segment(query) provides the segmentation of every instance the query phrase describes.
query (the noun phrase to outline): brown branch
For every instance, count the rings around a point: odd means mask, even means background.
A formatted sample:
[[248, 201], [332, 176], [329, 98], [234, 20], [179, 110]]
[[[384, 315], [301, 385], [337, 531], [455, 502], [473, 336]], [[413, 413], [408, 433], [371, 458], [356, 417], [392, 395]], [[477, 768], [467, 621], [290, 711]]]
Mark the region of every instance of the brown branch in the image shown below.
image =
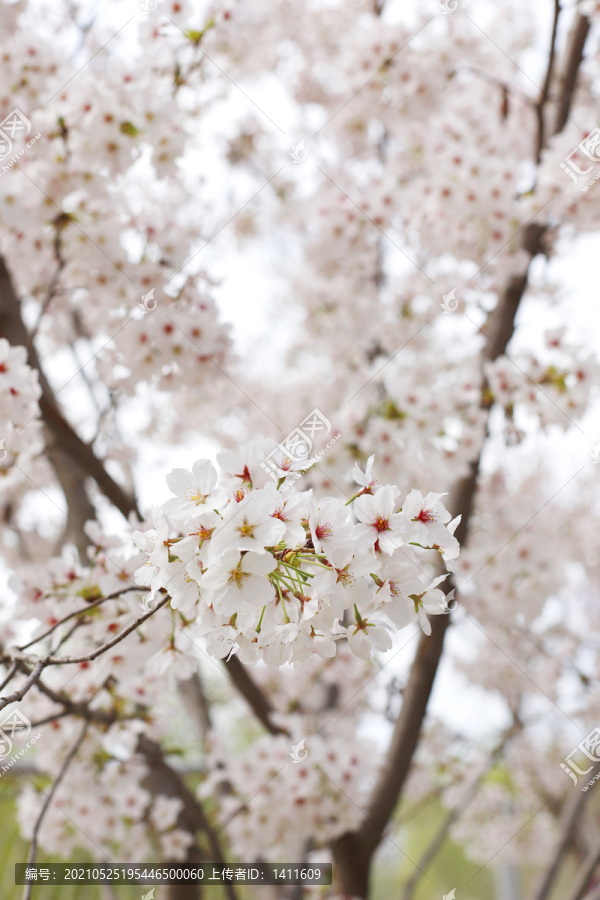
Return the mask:
[[67, 515], [63, 530], [56, 542], [56, 550], [58, 554], [65, 543], [71, 543], [77, 548], [80, 558], [84, 559], [90, 540], [83, 527], [85, 523], [96, 519], [96, 511], [85, 488], [84, 480], [79, 469], [73, 466], [73, 461], [71, 455], [56, 444], [54, 438], [46, 431], [46, 452], [61, 488], [67, 505]]
[[[177, 797], [184, 803], [177, 821], [177, 826], [192, 834], [201, 831], [206, 835], [211, 854], [215, 863], [222, 866], [227, 864], [215, 832], [212, 828], [200, 803], [190, 792], [180, 775], [166, 763], [161, 746], [143, 735], [138, 738], [138, 752], [142, 754], [147, 762], [150, 770], [144, 785], [150, 790], [154, 796], [161, 795]], [[194, 900], [199, 896], [197, 885], [171, 885], [170, 900]], [[193, 865], [202, 862], [200, 848], [191, 846], [184, 862], [176, 861], [178, 866]], [[228, 900], [237, 900], [233, 885], [225, 883], [224, 887]]]
[[497, 77], [473, 65], [467, 64], [461, 66], [454, 71], [453, 76], [462, 71], [469, 72], [490, 84], [500, 89], [505, 100], [509, 97], [515, 97], [528, 106], [533, 106], [533, 102], [530, 96], [516, 87]]
[[0, 711], [12, 703], [20, 701], [30, 689], [35, 684], [39, 681], [45, 667], [44, 662], [40, 660], [36, 664], [33, 670], [20, 688], [15, 691], [7, 697], [0, 698]]
[[520, 724], [517, 723], [510, 728], [499, 743], [490, 754], [485, 766], [467, 786], [461, 799], [448, 812], [435, 835], [418, 862], [414, 874], [407, 883], [402, 900], [412, 900], [415, 891], [422, 877], [441, 849], [452, 826], [476, 795], [485, 777], [501, 755], [507, 743], [517, 730], [520, 730]]
[[558, 109], [553, 134], [558, 134], [563, 130], [569, 118], [578, 75], [582, 60], [585, 45], [590, 29], [590, 19], [577, 13], [569, 38], [566, 53], [566, 61], [561, 78], [560, 93], [556, 105]]
[[276, 725], [271, 718], [274, 710], [266, 696], [250, 676], [246, 668], [235, 655], [224, 661], [225, 667], [233, 684], [246, 700], [254, 713], [263, 726], [273, 735], [282, 734], [288, 734], [287, 730]]
[[[170, 596], [166, 595], [157, 604], [155, 608], [139, 616], [130, 624], [109, 641], [87, 654], [75, 657], [62, 657], [49, 655], [39, 659], [43, 666], [79, 664], [92, 661], [120, 642], [153, 615], [170, 601]], [[37, 663], [39, 658], [26, 655], [15, 649], [14, 651], [9, 648], [5, 652], [5, 656], [12, 657], [27, 663]]]
[[591, 879], [600, 862], [600, 841], [597, 841], [589, 853], [583, 864], [575, 876], [575, 881], [574, 886], [571, 892], [568, 896], [568, 900], [581, 900], [583, 899], [590, 884]]
[[[552, 863], [544, 873], [540, 882], [533, 896], [534, 900], [548, 900], [566, 853], [574, 839], [576, 826], [583, 813], [590, 792], [577, 791], [572, 793], [568, 801], [563, 807], [560, 823], [560, 834], [552, 855]], [[595, 773], [600, 769], [597, 765], [592, 771]]]
[[85, 607], [69, 614], [55, 624], [45, 632], [28, 643], [17, 648], [23, 651], [42, 640], [51, 634], [64, 623], [77, 616], [86, 614], [91, 610], [98, 607], [106, 602], [119, 597], [123, 594], [134, 591], [147, 592], [151, 588], [137, 585], [121, 589], [105, 597], [103, 597], [89, 604]]
[[[216, 835], [210, 825], [202, 807], [187, 787], [180, 774], [173, 769], [166, 761], [159, 744], [144, 736], [139, 736], [136, 750], [144, 757], [150, 769], [145, 784], [154, 796], [161, 795], [180, 798], [183, 804], [176, 826], [192, 834], [201, 831], [206, 834], [213, 860], [220, 865], [227, 865]], [[91, 723], [109, 725], [121, 718], [112, 713], [90, 708], [85, 702], [75, 702], [61, 692], [56, 692], [40, 681], [36, 686], [43, 694], [63, 708], [62, 712], [49, 717], [38, 724], [68, 715], [73, 715], [84, 719], [87, 727]], [[197, 900], [199, 893], [194, 885], [171, 885], [171, 900]], [[191, 847], [184, 864], [189, 865], [202, 861], [198, 845]], [[232, 888], [227, 891], [230, 900], [236, 900], [235, 894]], [[177, 865], [181, 865], [181, 860], [176, 860]]]
[[546, 145], [545, 126], [545, 114], [546, 104], [549, 98], [549, 93], [552, 81], [556, 52], [556, 40], [558, 27], [558, 23], [561, 9], [560, 4], [560, 0], [554, 0], [554, 15], [547, 67], [544, 82], [536, 108], [538, 130], [536, 148], [536, 164], [540, 164], [542, 151]]
[[0, 684], [0, 691], [4, 690], [4, 689], [16, 675], [20, 667], [18, 662], [14, 662], [10, 667], [6, 676]]
[[[332, 844], [333, 858], [337, 864], [340, 892], [362, 897], [367, 897], [370, 862], [401, 795], [419, 739], [429, 700], [443, 651], [445, 634], [450, 622], [450, 616], [435, 616], [431, 622], [432, 632], [430, 636], [421, 635], [386, 758], [379, 775], [363, 822], [357, 831], [344, 834]], [[529, 263], [526, 272], [511, 278], [504, 293], [481, 331], [486, 339], [482, 352], [482, 364], [494, 360], [504, 353], [514, 331], [516, 314], [528, 283]], [[462, 517], [454, 535], [462, 546], [466, 542], [477, 486], [482, 453], [471, 465], [470, 474], [453, 489], [448, 505], [454, 517], [460, 513]], [[533, 223], [523, 229], [522, 244], [531, 259], [543, 250], [544, 226]], [[482, 407], [487, 408], [485, 379], [482, 394]], [[447, 582], [450, 589], [455, 588], [454, 578], [450, 577]]]
[[[62, 707], [62, 712], [48, 717], [48, 720], [61, 717], [65, 715], [73, 715], [84, 719], [88, 722], [108, 726], [112, 725], [117, 720], [121, 721], [130, 718], [139, 718], [139, 716], [119, 716], [115, 713], [107, 712], [101, 709], [91, 709], [87, 702], [74, 701], [64, 693], [55, 691], [39, 679], [36, 688], [50, 700]], [[42, 721], [36, 724], [43, 724]]]
[[[32, 865], [36, 858], [38, 838], [39, 832], [45, 815], [54, 795], [66, 772], [70, 764], [80, 747], [84, 739], [90, 724], [86, 722], [79, 737], [67, 755], [55, 780], [48, 794], [45, 795], [46, 798], [35, 824], [31, 843], [27, 861], [27, 865]], [[32, 884], [30, 881], [25, 887], [23, 895], [23, 900], [28, 900], [31, 896]]]
[[23, 671], [29, 671], [22, 667], [34, 666], [27, 679], [20, 688], [7, 697], [0, 699], [0, 711], [11, 703], [21, 700], [25, 695], [39, 680], [45, 668], [52, 665], [63, 665], [76, 664], [92, 661], [120, 642], [170, 600], [167, 594], [157, 605], [154, 609], [138, 617], [128, 626], [112, 639], [84, 656], [74, 657], [47, 656], [42, 658], [34, 657], [25, 654], [16, 648], [11, 648], [0, 652], [0, 661], [20, 662]]
[[197, 671], [188, 679], [179, 682], [178, 685], [179, 692], [185, 705], [189, 710], [191, 715], [195, 721], [199, 735], [202, 741], [205, 740], [212, 726], [210, 707], [202, 679]]
[[[0, 336], [4, 337], [14, 346], [26, 346], [29, 365], [38, 372], [42, 394], [40, 400], [40, 411], [46, 429], [48, 454], [57, 472], [61, 471], [59, 478], [63, 487], [70, 495], [73, 503], [75, 484], [72, 473], [77, 473], [80, 484], [88, 477], [92, 477], [102, 492], [126, 518], [132, 511], [139, 517], [136, 501], [107, 472], [102, 462], [94, 453], [92, 447], [81, 439], [64, 417], [55, 399], [55, 395], [43, 371], [37, 351], [21, 317], [21, 302], [15, 291], [10, 274], [2, 257], [0, 257]], [[90, 509], [83, 498], [78, 498], [77, 502], [81, 514], [86, 516]]]

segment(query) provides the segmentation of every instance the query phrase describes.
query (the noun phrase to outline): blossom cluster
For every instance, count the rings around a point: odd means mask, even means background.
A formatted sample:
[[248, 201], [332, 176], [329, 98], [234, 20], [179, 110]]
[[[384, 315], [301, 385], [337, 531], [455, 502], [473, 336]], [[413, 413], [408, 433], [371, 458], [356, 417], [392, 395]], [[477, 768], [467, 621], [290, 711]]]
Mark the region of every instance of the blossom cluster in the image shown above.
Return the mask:
[[[160, 794], [153, 796], [146, 786], [149, 770], [147, 762], [135, 753], [137, 730], [114, 725], [104, 732], [90, 731], [57, 791], [45, 817], [43, 843], [45, 851], [69, 858], [82, 849], [95, 857], [137, 861], [150, 858], [158, 846], [164, 859], [175, 861], [183, 860], [193, 839], [191, 834], [176, 826], [183, 803], [181, 799]], [[67, 740], [72, 740], [80, 727], [76, 722], [65, 727], [56, 721], [54, 729], [45, 729], [42, 738], [48, 768], [57, 768], [68, 747]], [[46, 797], [28, 783], [18, 798], [18, 818], [23, 835], [29, 840]], [[54, 763], [48, 762], [51, 751], [57, 755]]]
[[284, 736], [263, 736], [237, 757], [216, 748], [209, 755], [209, 775], [199, 787], [199, 797], [217, 800], [219, 821], [231, 823], [229, 833], [233, 852], [241, 857], [253, 859], [264, 854], [283, 860], [301, 856], [308, 840], [312, 838], [315, 847], [323, 847], [346, 831], [357, 827], [363, 819], [376, 755], [375, 748], [370, 741], [355, 739], [350, 721], [337, 722], [335, 733], [312, 734], [295, 745], [296, 755], [290, 750], [293, 741]]
[[41, 394], [37, 373], [27, 364], [27, 352], [24, 346], [12, 347], [5, 338], [0, 338], [0, 486], [4, 493], [15, 488], [23, 479], [21, 470], [41, 451], [43, 444], [40, 433], [40, 427], [36, 417], [39, 412], [38, 400]]
[[541, 359], [531, 353], [518, 356], [518, 363], [503, 356], [486, 365], [485, 369], [491, 395], [496, 402], [503, 407], [508, 421], [516, 426], [513, 432], [518, 437], [525, 432], [522, 412], [536, 415], [542, 428], [551, 424], [566, 429], [576, 419], [580, 419], [584, 414], [590, 399], [590, 391], [598, 376], [598, 365], [591, 354], [584, 355], [581, 349], [571, 344], [565, 337], [566, 327], [546, 331], [544, 335], [545, 353]]
[[172, 605], [187, 618], [194, 618], [212, 656], [223, 658], [236, 651], [244, 662], [252, 664], [261, 659], [273, 666], [305, 660], [314, 653], [326, 658], [335, 655], [335, 642], [345, 637], [355, 655], [366, 659], [373, 649], [386, 650], [392, 646], [391, 632], [417, 620], [427, 634], [432, 630], [426, 614], [446, 612], [443, 592], [437, 586], [447, 575], [429, 576], [417, 554], [434, 549], [450, 570], [460, 550], [453, 533], [460, 519], [452, 520], [439, 495], [412, 490], [403, 501], [396, 485], [380, 485], [373, 476], [373, 456], [363, 472], [356, 464], [353, 475], [360, 488], [347, 502], [334, 497], [317, 498], [312, 491], [280, 490], [291, 474], [283, 466], [277, 483], [271, 481], [260, 464], [271, 448], [268, 443], [251, 445], [244, 454], [224, 451], [218, 457], [221, 475], [209, 460], [198, 460], [189, 471], [175, 468], [166, 478], [174, 496], [154, 512], [155, 529], [134, 533], [134, 539], [148, 559], [136, 573], [137, 583], [151, 585], [146, 604], [155, 603], [158, 591], [168, 591]]

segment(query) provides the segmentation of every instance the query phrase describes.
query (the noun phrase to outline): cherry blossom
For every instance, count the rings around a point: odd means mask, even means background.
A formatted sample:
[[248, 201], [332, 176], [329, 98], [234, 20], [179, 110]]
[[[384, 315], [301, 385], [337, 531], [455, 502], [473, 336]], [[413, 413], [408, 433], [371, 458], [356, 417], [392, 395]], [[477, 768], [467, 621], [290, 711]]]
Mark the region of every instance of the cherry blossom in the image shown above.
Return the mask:
[[[580, 258], [591, 261], [600, 223], [597, 94], [600, 7], [596, 0], [531, 9], [515, 2], [452, 11], [370, 2], [292, 4], [150, 3], [124, 24], [117, 2], [91, 21], [79, 1], [49, 12], [39, 0], [4, 5], [0, 36], [5, 75], [0, 94], [0, 256], [0, 531], [6, 580], [2, 616], [2, 711], [26, 714], [37, 740], [30, 757], [44, 791], [9, 768], [22, 835], [52, 857], [184, 861], [200, 858], [302, 860], [317, 852], [334, 863], [336, 896], [366, 896], [387, 862], [414, 827], [428, 834], [432, 804], [444, 806], [447, 834], [433, 837], [432, 853], [447, 835], [488, 873], [499, 861], [527, 865], [527, 878], [571, 866], [589, 892], [587, 811], [576, 814], [567, 860], [562, 822], [575, 788], [559, 763], [598, 725], [598, 540], [590, 523], [597, 507], [597, 355], [593, 311], [584, 307], [576, 285]], [[318, 407], [325, 429], [311, 429], [308, 412]], [[305, 426], [301, 459], [288, 449]], [[10, 133], [13, 113], [32, 131]], [[290, 160], [290, 147], [303, 141], [306, 157]], [[14, 734], [17, 754], [29, 735]]]

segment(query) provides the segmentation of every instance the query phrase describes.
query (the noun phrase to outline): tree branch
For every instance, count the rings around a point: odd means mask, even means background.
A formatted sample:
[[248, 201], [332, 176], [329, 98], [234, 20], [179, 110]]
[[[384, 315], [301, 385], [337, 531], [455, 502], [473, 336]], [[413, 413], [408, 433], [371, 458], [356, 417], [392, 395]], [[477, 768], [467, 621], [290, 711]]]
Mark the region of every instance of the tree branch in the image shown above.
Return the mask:
[[[33, 864], [36, 858], [38, 837], [43, 820], [54, 795], [66, 772], [70, 764], [80, 747], [84, 739], [90, 724], [86, 722], [79, 737], [67, 755], [55, 780], [48, 794], [45, 794], [46, 798], [35, 824], [29, 853], [27, 863], [29, 865]], [[32, 883], [30, 882], [25, 887], [23, 895], [23, 900], [27, 900], [31, 897]]]
[[[331, 845], [337, 865], [341, 892], [362, 896], [367, 896], [369, 869], [372, 855], [394, 810], [402, 791], [418, 741], [422, 724], [443, 650], [445, 634], [449, 624], [449, 617], [434, 617], [431, 637], [421, 636], [386, 760], [376, 784], [364, 822], [356, 832], [345, 834]], [[494, 360], [504, 353], [513, 333], [517, 311], [528, 284], [529, 263], [524, 273], [511, 278], [504, 293], [481, 331], [486, 339], [482, 354], [482, 363]], [[561, 131], [568, 118], [590, 22], [578, 14], [571, 38], [563, 74], [558, 116], [553, 133]], [[479, 475], [481, 454], [472, 465], [470, 475], [458, 485], [449, 504], [453, 516], [461, 514], [462, 518], [455, 534], [461, 544], [465, 543]], [[531, 223], [524, 228], [521, 243], [531, 259], [543, 250], [543, 240], [547, 226]], [[553, 58], [547, 67], [551, 77], [554, 62]], [[453, 578], [448, 583], [450, 588], [455, 587]], [[544, 84], [543, 95], [547, 94], [548, 86]], [[555, 47], [554, 30], [551, 48]], [[488, 405], [482, 396], [482, 407]]]
[[0, 691], [4, 690], [4, 689], [10, 682], [15, 676], [19, 670], [20, 666], [19, 662], [14, 662], [10, 667], [4, 679], [0, 685]]
[[575, 884], [572, 891], [568, 896], [568, 900], [582, 900], [590, 884], [591, 879], [600, 861], [600, 842], [599, 840], [591, 850], [575, 877]]
[[[88, 722], [109, 726], [118, 720], [120, 721], [129, 718], [139, 718], [139, 716], [119, 716], [115, 713], [107, 712], [101, 709], [91, 709], [87, 702], [74, 701], [64, 693], [55, 691], [39, 680], [36, 686], [38, 690], [54, 703], [58, 704], [62, 707], [63, 711], [55, 715], [47, 717], [49, 721], [66, 715], [72, 715], [83, 718]], [[38, 726], [44, 722], [37, 722]]]
[[538, 165], [541, 160], [541, 155], [546, 143], [545, 128], [545, 114], [546, 104], [549, 98], [549, 93], [552, 81], [555, 60], [556, 42], [559, 18], [561, 9], [560, 4], [560, 0], [554, 0], [554, 15], [546, 73], [544, 82], [536, 108], [536, 112], [538, 125], [538, 129], [535, 160]]
[[202, 680], [199, 673], [195, 672], [190, 678], [179, 682], [178, 685], [179, 692], [185, 705], [189, 710], [195, 721], [199, 735], [202, 741], [205, 740], [212, 726], [210, 707], [206, 694]]
[[[577, 791], [573, 793], [563, 808], [561, 816], [561, 823], [560, 834], [552, 856], [552, 862], [550, 866], [545, 872], [533, 896], [534, 900], [548, 900], [558, 874], [565, 855], [574, 840], [576, 824], [582, 815], [590, 792]], [[597, 765], [593, 770], [594, 774], [600, 769]]]
[[11, 648], [0, 652], [0, 660], [4, 662], [8, 660], [12, 662], [17, 661], [21, 664], [20, 668], [25, 672], [25, 667], [32, 665], [34, 667], [29, 676], [20, 688], [7, 697], [0, 698], [0, 711], [11, 703], [21, 700], [34, 684], [38, 682], [45, 668], [52, 665], [61, 665], [76, 664], [92, 661], [117, 644], [134, 631], [159, 609], [169, 602], [170, 598], [167, 594], [157, 605], [154, 609], [138, 617], [111, 640], [85, 655], [77, 657], [59, 657], [49, 655], [41, 658], [28, 656], [16, 648]]
[[289, 733], [285, 729], [278, 726], [271, 719], [274, 710], [266, 696], [250, 676], [247, 669], [236, 656], [232, 656], [228, 660], [224, 660], [225, 667], [233, 684], [246, 700], [254, 713], [263, 726], [273, 735]]
[[422, 877], [439, 852], [445, 841], [448, 833], [454, 823], [476, 795], [485, 777], [502, 753], [509, 739], [521, 728], [516, 722], [509, 730], [491, 753], [484, 767], [466, 787], [462, 797], [448, 812], [439, 828], [417, 864], [414, 874], [407, 883], [402, 900], [412, 900], [415, 891]]
[[558, 110], [553, 133], [558, 134], [563, 130], [569, 118], [578, 75], [583, 57], [583, 52], [590, 28], [590, 19], [577, 13], [569, 38], [566, 54], [566, 61], [561, 78], [560, 93], [556, 105]]
[[136, 585], [121, 589], [107, 596], [90, 603], [85, 607], [69, 614], [57, 622], [46, 631], [25, 645], [21, 645], [18, 649], [23, 651], [47, 637], [62, 625], [74, 617], [87, 614], [91, 610], [98, 607], [106, 602], [119, 597], [124, 594], [134, 591], [142, 592], [151, 590], [149, 587], [139, 586]]
[[[26, 346], [29, 365], [38, 372], [41, 389], [40, 410], [47, 434], [47, 451], [68, 499], [74, 500], [73, 491], [78, 480], [81, 485], [86, 476], [92, 477], [102, 492], [126, 518], [132, 511], [140, 518], [135, 499], [127, 493], [107, 472], [101, 460], [96, 457], [91, 446], [81, 439], [64, 417], [57, 404], [55, 396], [42, 368], [38, 353], [21, 317], [21, 305], [4, 260], [0, 255], [0, 336], [4, 337], [14, 346]], [[91, 508], [81, 496], [76, 500], [81, 514], [87, 516]], [[76, 480], [73, 473], [78, 473]]]
[[[332, 844], [334, 860], [338, 864], [339, 892], [362, 897], [367, 897], [370, 862], [400, 797], [410, 768], [443, 650], [445, 634], [450, 622], [450, 616], [435, 616], [431, 622], [432, 632], [430, 636], [421, 635], [386, 758], [376, 783], [364, 821], [357, 831], [344, 834]], [[529, 265], [534, 256], [543, 251], [543, 240], [546, 226], [531, 223], [523, 229], [521, 244], [531, 257], [524, 274], [511, 277], [503, 295], [480, 332], [486, 339], [481, 355], [482, 363], [494, 360], [504, 353], [514, 331], [516, 315], [528, 283]], [[451, 495], [448, 506], [453, 516], [461, 514], [462, 518], [454, 534], [461, 545], [466, 543], [481, 463], [481, 453], [472, 464], [469, 476], [460, 481]], [[484, 409], [489, 407], [486, 397], [487, 386], [484, 379], [481, 404]], [[451, 576], [447, 582], [451, 589], [456, 587]]]
[[[179, 798], [184, 803], [177, 821], [177, 826], [192, 834], [201, 831], [206, 835], [213, 860], [219, 865], [226, 866], [226, 861], [215, 832], [213, 831], [201, 805], [190, 792], [179, 774], [166, 763], [161, 746], [143, 735], [138, 738], [138, 750], [145, 758], [149, 766], [150, 772], [145, 785], [155, 795], [163, 795]], [[171, 900], [194, 900], [199, 896], [197, 885], [171, 885]], [[202, 862], [200, 848], [191, 846], [183, 865], [194, 865]], [[233, 885], [225, 883], [224, 887], [228, 900], [237, 900]], [[177, 861], [177, 865], [182, 866], [181, 861]]]
[[20, 701], [30, 689], [35, 684], [39, 681], [45, 667], [44, 662], [39, 660], [21, 687], [6, 697], [0, 698], [0, 711], [12, 703]]
[[[49, 655], [39, 659], [43, 666], [78, 664], [92, 661], [120, 642], [171, 600], [170, 596], [166, 594], [157, 604], [155, 608], [139, 616], [109, 641], [87, 654], [74, 657], [62, 657]], [[8, 657], [12, 656], [26, 663], [38, 663], [38, 658], [26, 655], [17, 650], [13, 651], [9, 648], [4, 655]]]

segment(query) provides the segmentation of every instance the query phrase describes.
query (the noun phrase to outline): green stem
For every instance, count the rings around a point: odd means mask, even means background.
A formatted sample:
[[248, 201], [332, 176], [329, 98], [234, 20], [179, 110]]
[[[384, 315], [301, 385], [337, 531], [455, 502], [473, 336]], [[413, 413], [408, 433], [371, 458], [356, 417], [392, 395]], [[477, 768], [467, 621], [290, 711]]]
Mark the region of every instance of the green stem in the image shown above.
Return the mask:
[[284, 613], [284, 624], [288, 624], [291, 621], [287, 613], [283, 596], [280, 591], [280, 598], [282, 606]]
[[353, 502], [356, 499], [363, 494], [363, 490], [361, 490], [351, 497], [345, 504], [346, 506]]

